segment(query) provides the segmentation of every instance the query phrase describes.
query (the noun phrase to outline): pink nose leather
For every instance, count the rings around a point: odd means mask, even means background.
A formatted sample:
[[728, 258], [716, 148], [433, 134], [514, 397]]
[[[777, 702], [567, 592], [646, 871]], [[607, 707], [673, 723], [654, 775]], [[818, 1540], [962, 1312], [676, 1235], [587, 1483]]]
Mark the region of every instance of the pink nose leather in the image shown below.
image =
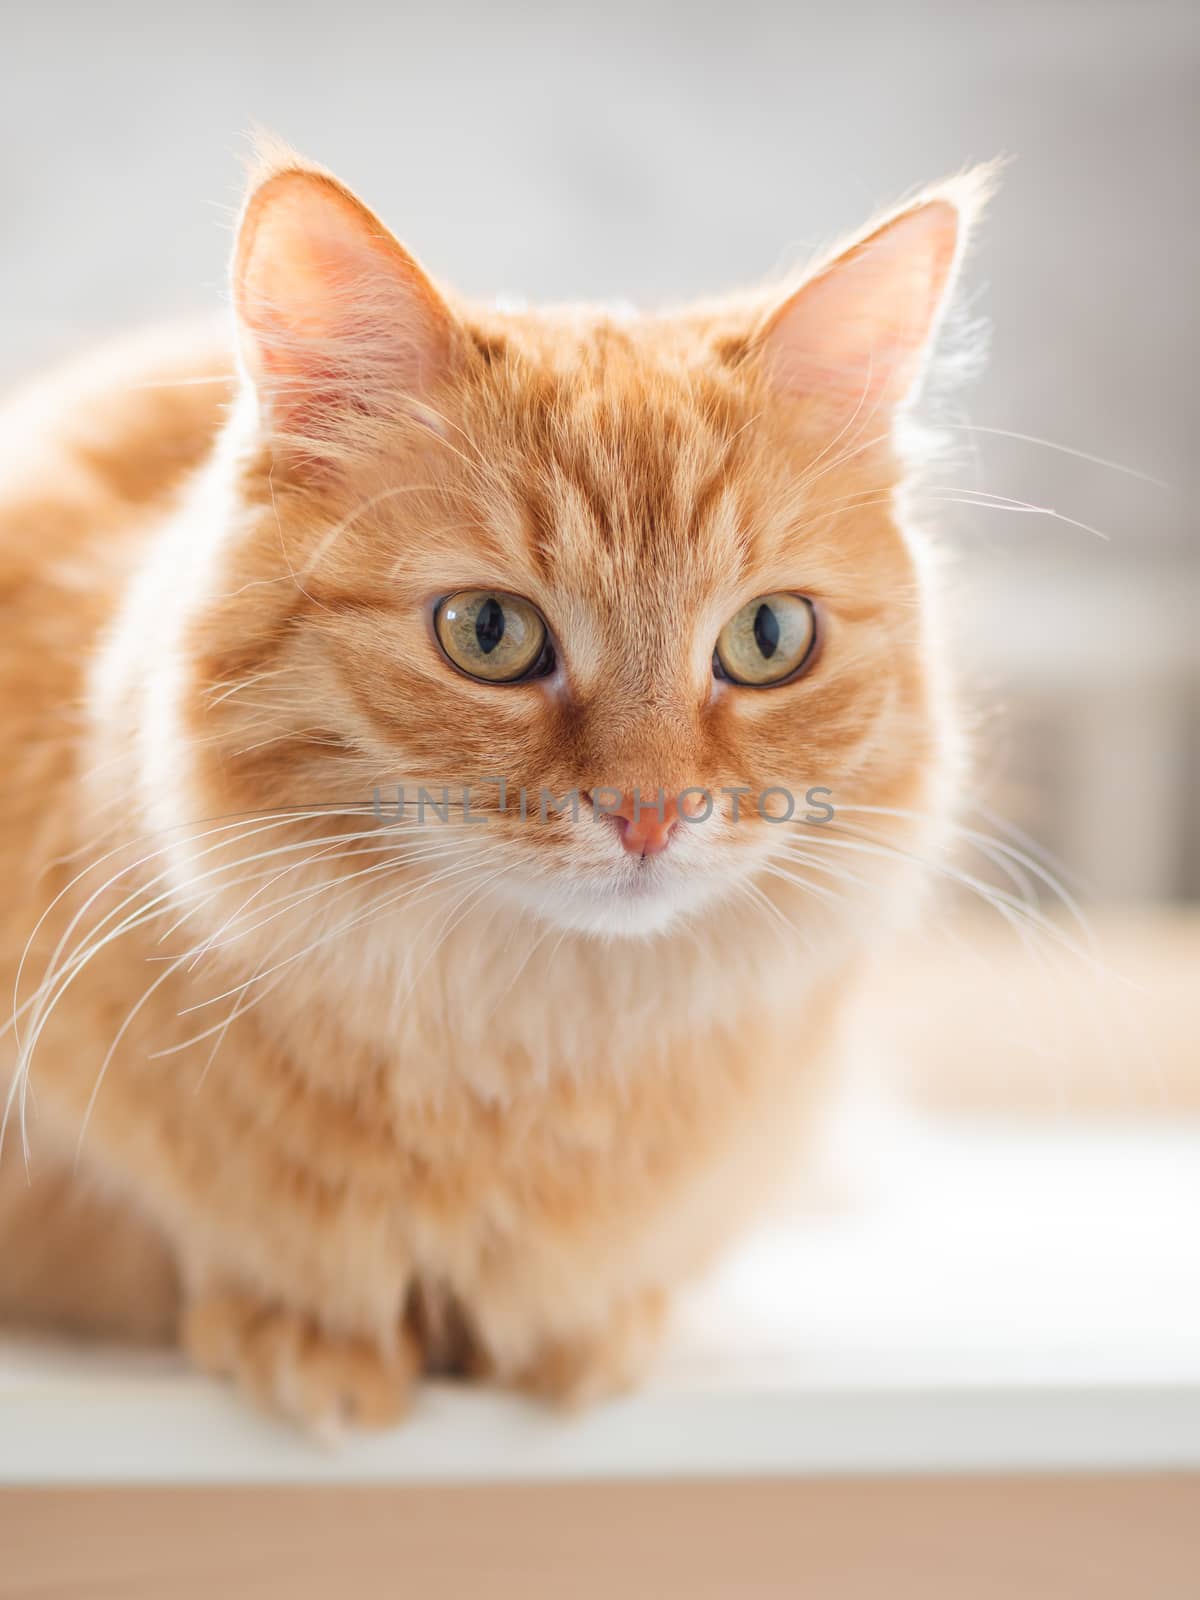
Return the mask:
[[[660, 806], [657, 790], [638, 797], [623, 794], [620, 804], [609, 813], [617, 820], [622, 845], [629, 853], [644, 857], [659, 853], [666, 849], [681, 816], [694, 814], [693, 804], [685, 802], [681, 813], [678, 795], [664, 795]], [[696, 808], [703, 804], [702, 796], [695, 796]]]

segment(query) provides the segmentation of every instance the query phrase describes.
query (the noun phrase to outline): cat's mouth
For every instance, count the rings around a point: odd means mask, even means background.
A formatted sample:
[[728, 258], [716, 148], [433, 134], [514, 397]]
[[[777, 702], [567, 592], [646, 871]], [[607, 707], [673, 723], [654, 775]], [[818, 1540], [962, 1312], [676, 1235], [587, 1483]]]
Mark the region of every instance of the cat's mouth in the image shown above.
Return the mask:
[[563, 928], [610, 937], [646, 937], [663, 933], [715, 901], [730, 888], [730, 873], [682, 860], [684, 852], [673, 849], [643, 854], [627, 850], [615, 859], [581, 869], [567, 868], [536, 880], [510, 885], [525, 907]]

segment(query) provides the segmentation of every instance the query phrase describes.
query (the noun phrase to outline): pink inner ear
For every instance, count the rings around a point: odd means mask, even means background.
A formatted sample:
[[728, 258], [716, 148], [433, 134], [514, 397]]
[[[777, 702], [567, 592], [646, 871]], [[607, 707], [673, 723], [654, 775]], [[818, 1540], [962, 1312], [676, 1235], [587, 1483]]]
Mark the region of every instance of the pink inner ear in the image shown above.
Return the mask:
[[319, 174], [295, 169], [268, 179], [251, 197], [241, 231], [234, 269], [234, 292], [249, 365], [277, 424], [285, 431], [319, 434], [337, 412], [401, 408], [406, 399], [421, 399], [445, 373], [450, 343], [450, 315], [425, 275], [394, 238], [349, 193]]
[[936, 199], [907, 212], [846, 252], [790, 298], [770, 319], [762, 345], [774, 379], [796, 397], [828, 398], [832, 409], [894, 407], [902, 403], [916, 386], [951, 278], [958, 247], [961, 220], [956, 206]]

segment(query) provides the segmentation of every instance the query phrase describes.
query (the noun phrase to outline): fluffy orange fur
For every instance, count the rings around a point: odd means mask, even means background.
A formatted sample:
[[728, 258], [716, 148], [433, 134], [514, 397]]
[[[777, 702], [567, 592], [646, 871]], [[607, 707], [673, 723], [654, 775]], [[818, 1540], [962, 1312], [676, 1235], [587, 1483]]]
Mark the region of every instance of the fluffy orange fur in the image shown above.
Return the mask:
[[[796, 282], [673, 313], [620, 318], [589, 308], [502, 314], [442, 291], [341, 183], [285, 152], [273, 152], [252, 181], [233, 267], [239, 350], [189, 330], [131, 344], [15, 398], [0, 421], [0, 717], [8, 763], [2, 798], [3, 979], [17, 996], [0, 1203], [0, 1305], [112, 1324], [114, 1283], [129, 1284], [129, 1321], [157, 1330], [177, 1276], [183, 1340], [198, 1361], [301, 1419], [391, 1419], [419, 1369], [462, 1368], [556, 1397], [580, 1399], [629, 1383], [642, 1366], [672, 1289], [698, 1270], [789, 1171], [839, 1059], [838, 1028], [886, 915], [910, 902], [955, 789], [959, 754], [920, 539], [904, 519], [906, 417], [983, 185], [976, 176], [917, 197]], [[469, 587], [525, 596], [548, 622], [559, 658], [551, 677], [493, 686], [451, 668], [429, 625], [436, 598]], [[743, 604], [777, 590], [805, 594], [818, 608], [821, 644], [811, 672], [758, 691], [713, 676], [714, 639]], [[628, 853], [607, 820], [501, 808], [496, 775], [515, 791], [707, 787], [715, 812], [651, 859]], [[781, 825], [718, 790], [828, 787], [838, 815], [872, 827]], [[372, 810], [400, 786], [469, 795], [480, 822]], [[146, 1258], [145, 1302], [127, 1270], [130, 1250]], [[63, 1245], [86, 1218], [88, 1248]]]

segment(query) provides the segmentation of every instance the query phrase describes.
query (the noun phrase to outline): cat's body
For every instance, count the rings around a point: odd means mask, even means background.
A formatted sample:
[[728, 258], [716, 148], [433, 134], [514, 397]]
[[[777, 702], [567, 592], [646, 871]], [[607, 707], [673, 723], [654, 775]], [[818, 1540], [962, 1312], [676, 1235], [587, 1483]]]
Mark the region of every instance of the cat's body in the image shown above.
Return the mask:
[[[416, 1366], [460, 1362], [554, 1395], [599, 1393], [634, 1375], [670, 1290], [701, 1267], [786, 1172], [837, 1060], [838, 1017], [888, 908], [912, 892], [914, 869], [951, 797], [956, 759], [917, 552], [896, 524], [893, 491], [904, 478], [889, 415], [913, 380], [876, 394], [882, 360], [850, 361], [844, 405], [794, 390], [768, 406], [757, 341], [785, 339], [751, 302], [627, 325], [574, 313], [511, 317], [446, 304], [327, 179], [283, 162], [255, 191], [236, 282], [252, 386], [217, 342], [185, 333], [138, 345], [17, 400], [0, 423], [0, 720], [7, 760], [0, 815], [0, 984], [17, 991], [16, 1079], [0, 1170], [0, 1302], [106, 1304], [81, 1262], [76, 1297], [38, 1281], [49, 1229], [70, 1226], [70, 1205], [37, 1209], [37, 1185], [73, 1185], [149, 1228], [147, 1295], [160, 1307], [173, 1261], [182, 1285], [185, 1337], [197, 1357], [297, 1415], [392, 1415]], [[425, 614], [439, 595], [481, 588], [531, 598], [552, 629], [559, 661], [536, 682], [477, 684], [440, 657]], [[804, 589], [821, 606], [820, 658], [808, 677], [765, 692], [707, 680], [716, 630], [754, 595]], [[733, 821], [722, 788], [775, 786], [831, 797], [904, 812], [854, 840], [835, 896], [797, 822]], [[539, 791], [682, 791], [692, 784], [719, 794], [712, 822], [666, 829], [660, 854], [630, 850], [630, 823], [538, 812]], [[958, 248], [958, 218], [938, 199], [894, 222], [942, 211], [905, 358], [922, 349]], [[377, 816], [399, 783], [469, 795], [481, 820]], [[293, 263], [265, 287], [252, 283], [259, 232], [273, 225], [270, 260]], [[533, 796], [525, 819], [500, 806], [495, 776]], [[322, 313], [278, 328], [301, 284]], [[357, 320], [337, 350], [349, 256]], [[796, 382], [784, 342], [771, 382]], [[405, 400], [376, 403], [391, 373]]]

